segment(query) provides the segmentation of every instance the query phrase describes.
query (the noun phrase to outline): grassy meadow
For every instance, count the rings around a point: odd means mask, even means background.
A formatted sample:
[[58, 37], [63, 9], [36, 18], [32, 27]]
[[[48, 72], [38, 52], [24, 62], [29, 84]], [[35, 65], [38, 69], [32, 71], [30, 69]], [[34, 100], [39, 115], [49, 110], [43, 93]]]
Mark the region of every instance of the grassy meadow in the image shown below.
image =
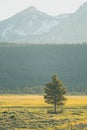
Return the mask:
[[52, 114], [47, 112], [53, 109], [52, 105], [49, 105], [44, 102], [43, 96], [39, 95], [0, 95], [0, 130], [87, 130], [87, 96], [67, 96], [67, 100], [65, 106], [61, 107], [58, 107], [58, 113], [56, 114]]

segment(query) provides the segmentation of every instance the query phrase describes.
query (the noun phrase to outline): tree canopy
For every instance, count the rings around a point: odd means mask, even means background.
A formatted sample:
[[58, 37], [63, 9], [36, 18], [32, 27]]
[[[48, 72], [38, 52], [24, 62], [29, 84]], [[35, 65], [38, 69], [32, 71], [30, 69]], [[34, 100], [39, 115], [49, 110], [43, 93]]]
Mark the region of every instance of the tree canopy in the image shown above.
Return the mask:
[[65, 104], [66, 96], [65, 98], [66, 90], [62, 81], [60, 80], [59, 79], [57, 75], [53, 75], [52, 80], [52, 82], [47, 83], [45, 89], [44, 87], [45, 91], [44, 98], [46, 103], [51, 104], [55, 105], [54, 106], [54, 113], [56, 113], [56, 107], [60, 105], [64, 105]]

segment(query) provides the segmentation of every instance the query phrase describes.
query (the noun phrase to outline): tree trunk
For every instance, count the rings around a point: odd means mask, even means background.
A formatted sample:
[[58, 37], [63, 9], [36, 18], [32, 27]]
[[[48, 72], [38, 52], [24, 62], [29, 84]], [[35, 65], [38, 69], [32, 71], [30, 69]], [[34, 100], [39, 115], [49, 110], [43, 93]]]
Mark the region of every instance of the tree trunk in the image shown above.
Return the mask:
[[54, 113], [56, 113], [56, 101], [54, 104]]

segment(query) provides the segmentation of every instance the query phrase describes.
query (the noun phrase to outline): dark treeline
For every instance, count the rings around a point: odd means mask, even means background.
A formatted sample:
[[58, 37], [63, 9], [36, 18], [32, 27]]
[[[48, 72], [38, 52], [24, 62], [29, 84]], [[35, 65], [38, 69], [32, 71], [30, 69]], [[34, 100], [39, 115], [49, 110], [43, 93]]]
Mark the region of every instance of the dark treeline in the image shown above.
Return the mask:
[[[85, 94], [87, 93], [87, 44], [84, 44], [60, 45], [17, 45], [17, 46], [14, 44], [10, 46], [10, 44], [0, 44], [0, 93], [43, 93], [43, 87], [41, 87], [39, 86], [43, 86], [51, 79], [52, 75], [56, 74], [60, 76], [59, 77], [64, 83], [67, 89], [68, 93], [72, 93], [74, 94], [78, 93]], [[28, 86], [28, 88], [25, 87]], [[29, 91], [26, 90], [29, 89]], [[18, 88], [19, 85], [19, 90]], [[34, 87], [37, 86], [39, 87]]]
[[43, 94], [44, 92], [44, 87], [29, 87], [31, 86], [22, 87], [22, 88], [18, 86], [17, 87], [10, 89], [12, 88], [8, 88], [0, 87], [0, 94]]
[[[42, 87], [43, 86], [38, 87], [34, 87], [36, 86], [32, 87], [29, 86], [23, 87], [18, 86], [14, 88], [10, 88], [0, 87], [0, 94], [44, 94], [44, 86]], [[81, 88], [83, 87], [77, 87], [79, 86], [76, 87], [72, 88], [74, 87], [68, 88], [66, 86], [67, 90], [67, 95], [87, 95], [87, 88], [85, 87]]]

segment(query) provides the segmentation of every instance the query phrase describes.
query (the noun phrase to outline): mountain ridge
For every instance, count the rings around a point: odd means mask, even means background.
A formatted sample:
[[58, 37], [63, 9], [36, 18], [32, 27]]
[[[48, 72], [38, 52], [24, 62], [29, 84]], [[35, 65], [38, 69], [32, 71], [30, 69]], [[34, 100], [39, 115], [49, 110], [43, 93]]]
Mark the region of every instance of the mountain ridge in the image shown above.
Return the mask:
[[17, 43], [28, 43], [35, 44], [39, 43], [44, 44], [52, 44], [57, 43], [55, 44], [64, 43], [80, 43], [87, 42], [87, 21], [87, 13], [86, 15], [87, 9], [87, 2], [85, 2], [75, 13], [71, 14], [64, 14], [57, 16], [52, 16], [45, 14], [45, 13], [38, 10], [34, 7], [30, 7], [22, 11], [8, 19], [4, 20], [5, 21], [0, 22], [0, 36], [1, 34], [0, 42]]

